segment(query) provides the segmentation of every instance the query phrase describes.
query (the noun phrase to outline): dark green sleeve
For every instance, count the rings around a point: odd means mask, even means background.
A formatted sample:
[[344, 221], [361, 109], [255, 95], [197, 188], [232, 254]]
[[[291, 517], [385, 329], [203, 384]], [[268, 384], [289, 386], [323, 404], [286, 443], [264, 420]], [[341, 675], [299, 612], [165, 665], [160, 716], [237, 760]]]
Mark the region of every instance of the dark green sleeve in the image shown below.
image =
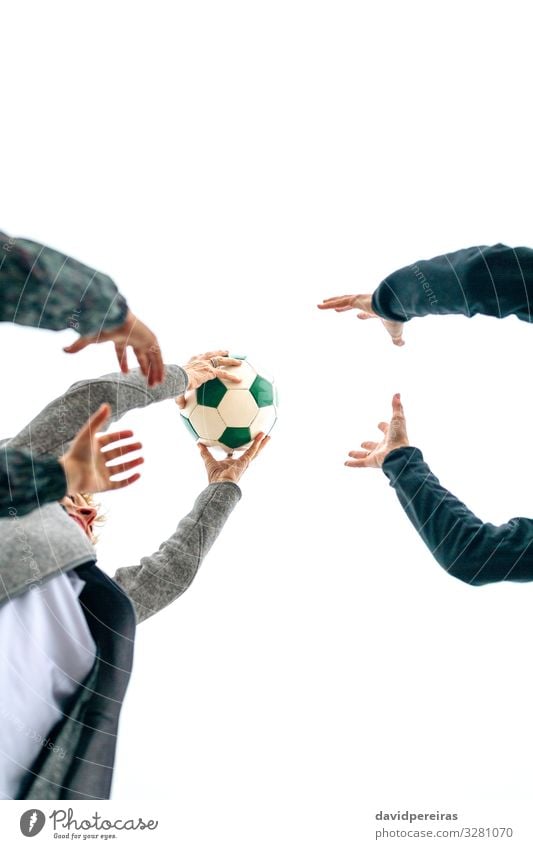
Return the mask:
[[83, 336], [90, 335], [119, 326], [124, 323], [128, 310], [127, 303], [109, 277], [53, 249], [26, 239], [12, 239], [0, 231], [0, 320], [52, 330], [74, 329]]
[[478, 585], [505, 580], [516, 581], [533, 581], [533, 520], [524, 517], [514, 518], [500, 526], [483, 522], [443, 486], [431, 471], [418, 448], [407, 447], [393, 450], [386, 458], [382, 467], [403, 508], [414, 527], [439, 564], [451, 575], [469, 584]]
[[28, 451], [4, 448], [0, 448], [0, 517], [21, 516], [28, 513], [47, 502], [60, 500], [66, 493], [66, 480], [63, 468], [56, 458], [43, 456], [37, 457], [31, 455]]
[[399, 321], [406, 321], [414, 317], [429, 315], [460, 314], [470, 317], [478, 313], [501, 318], [514, 314], [522, 320], [531, 322], [531, 309], [533, 305], [533, 250], [526, 247], [511, 248], [502, 244], [491, 246], [476, 246], [415, 263], [399, 270], [388, 276], [373, 293], [372, 302], [374, 311], [383, 318]]

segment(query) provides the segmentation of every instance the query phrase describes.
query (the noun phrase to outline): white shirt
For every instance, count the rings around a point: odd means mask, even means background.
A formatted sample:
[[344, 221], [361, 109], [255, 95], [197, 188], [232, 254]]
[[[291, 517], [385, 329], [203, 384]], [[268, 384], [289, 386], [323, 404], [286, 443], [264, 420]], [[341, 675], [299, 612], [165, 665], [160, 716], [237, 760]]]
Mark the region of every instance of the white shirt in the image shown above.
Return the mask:
[[92, 668], [96, 653], [96, 647], [78, 597], [85, 584], [73, 570], [61, 573], [0, 606], [0, 799], [16, 799], [21, 779], [43, 747], [53, 748], [48, 736], [57, 721], [62, 717], [66, 703]]

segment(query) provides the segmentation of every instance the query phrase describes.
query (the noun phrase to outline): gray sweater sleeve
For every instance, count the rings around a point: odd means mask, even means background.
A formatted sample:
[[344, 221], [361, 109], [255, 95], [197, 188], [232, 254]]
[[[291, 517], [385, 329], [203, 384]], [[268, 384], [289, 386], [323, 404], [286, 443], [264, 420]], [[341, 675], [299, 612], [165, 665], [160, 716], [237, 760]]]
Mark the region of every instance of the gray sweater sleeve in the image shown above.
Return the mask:
[[197, 498], [190, 513], [181, 520], [174, 534], [162, 544], [157, 552], [141, 559], [140, 564], [118, 569], [114, 578], [128, 594], [134, 605], [138, 624], [168, 605], [182, 594], [191, 584], [202, 562], [241, 496], [240, 488], [232, 482], [222, 482], [208, 485]]
[[28, 449], [35, 455], [47, 454], [58, 458], [64, 453], [73, 438], [90, 416], [105, 402], [110, 404], [112, 412], [110, 423], [115, 422], [130, 410], [175, 397], [183, 393], [188, 386], [188, 377], [183, 369], [176, 365], [166, 365], [164, 382], [155, 387], [149, 388], [140, 370], [136, 369], [127, 374], [115, 373], [104, 375], [98, 378], [80, 381], [74, 384], [62, 395], [51, 402], [24, 428], [14, 437], [5, 444], [8, 449]]

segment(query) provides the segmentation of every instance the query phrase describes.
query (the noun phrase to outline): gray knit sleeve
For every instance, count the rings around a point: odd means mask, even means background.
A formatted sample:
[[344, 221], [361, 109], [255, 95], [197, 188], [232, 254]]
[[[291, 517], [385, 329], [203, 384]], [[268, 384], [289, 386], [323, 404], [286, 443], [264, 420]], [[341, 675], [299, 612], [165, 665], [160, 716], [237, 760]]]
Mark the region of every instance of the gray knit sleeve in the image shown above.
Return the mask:
[[151, 389], [138, 368], [124, 375], [120, 372], [104, 375], [98, 378], [80, 381], [74, 384], [62, 395], [51, 402], [24, 428], [6, 444], [8, 448], [29, 449], [34, 455], [47, 454], [59, 457], [64, 453], [73, 438], [87, 420], [104, 402], [110, 404], [112, 411], [110, 425], [130, 410], [147, 406], [153, 403], [173, 398], [183, 393], [188, 386], [188, 377], [183, 369], [176, 365], [165, 365], [165, 381]]
[[202, 562], [240, 498], [241, 490], [236, 484], [228, 481], [208, 485], [197, 498], [190, 513], [182, 519], [173, 535], [161, 545], [158, 551], [151, 555], [143, 557], [138, 565], [118, 569], [114, 578], [128, 594], [134, 604], [139, 623], [168, 605], [182, 594], [191, 584]]

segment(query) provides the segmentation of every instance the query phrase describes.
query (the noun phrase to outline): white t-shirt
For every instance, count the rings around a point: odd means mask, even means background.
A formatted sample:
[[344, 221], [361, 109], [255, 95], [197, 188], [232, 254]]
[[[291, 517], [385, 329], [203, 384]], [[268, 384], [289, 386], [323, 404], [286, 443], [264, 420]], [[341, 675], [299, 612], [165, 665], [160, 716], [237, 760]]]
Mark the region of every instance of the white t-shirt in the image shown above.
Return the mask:
[[96, 647], [78, 597], [85, 584], [74, 571], [61, 573], [0, 606], [0, 799], [12, 799], [17, 797], [21, 779], [43, 747], [51, 749], [53, 745], [47, 736], [63, 713], [66, 703], [92, 668], [96, 654]]

